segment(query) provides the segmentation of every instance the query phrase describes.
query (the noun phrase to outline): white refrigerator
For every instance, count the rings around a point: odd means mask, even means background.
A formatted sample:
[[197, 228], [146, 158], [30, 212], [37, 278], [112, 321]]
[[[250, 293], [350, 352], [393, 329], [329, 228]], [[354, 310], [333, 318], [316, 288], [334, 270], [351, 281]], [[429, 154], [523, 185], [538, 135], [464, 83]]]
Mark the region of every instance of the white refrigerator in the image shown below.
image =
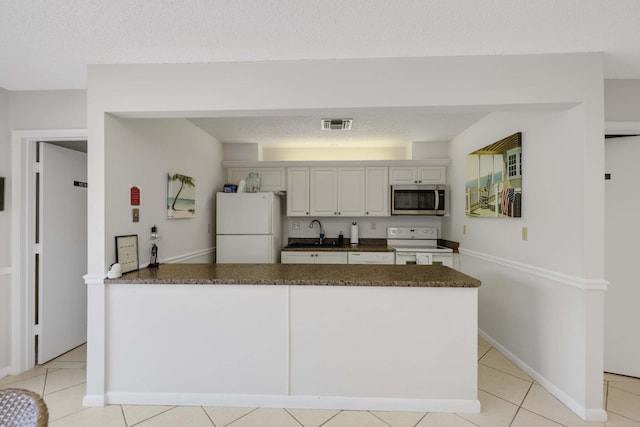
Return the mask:
[[226, 193], [218, 192], [216, 199], [216, 263], [280, 263], [280, 251], [282, 247], [282, 198], [270, 192], [246, 193]]

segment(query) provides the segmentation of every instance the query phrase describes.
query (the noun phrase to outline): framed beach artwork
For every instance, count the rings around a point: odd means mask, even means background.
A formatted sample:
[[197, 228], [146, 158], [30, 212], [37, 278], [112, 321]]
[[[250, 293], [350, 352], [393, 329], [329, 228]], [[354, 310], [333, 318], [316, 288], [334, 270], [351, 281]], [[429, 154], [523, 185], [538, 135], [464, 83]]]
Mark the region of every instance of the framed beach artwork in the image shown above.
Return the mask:
[[466, 199], [465, 203], [466, 215], [472, 217], [514, 218], [522, 216], [522, 133], [518, 132], [475, 151], [467, 155], [466, 174]]
[[168, 187], [167, 206], [169, 219], [188, 219], [193, 217], [195, 213], [195, 183], [194, 178], [186, 175], [175, 173], [177, 174], [168, 174]]

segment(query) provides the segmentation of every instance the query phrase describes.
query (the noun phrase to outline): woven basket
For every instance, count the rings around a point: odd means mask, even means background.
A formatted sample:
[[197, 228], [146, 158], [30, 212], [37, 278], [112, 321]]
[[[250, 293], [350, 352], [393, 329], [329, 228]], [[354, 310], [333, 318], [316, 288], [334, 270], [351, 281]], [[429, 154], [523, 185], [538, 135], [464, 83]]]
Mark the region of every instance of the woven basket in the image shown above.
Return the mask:
[[28, 390], [11, 388], [0, 390], [0, 427], [46, 427], [48, 424], [48, 410], [43, 398], [36, 393]]

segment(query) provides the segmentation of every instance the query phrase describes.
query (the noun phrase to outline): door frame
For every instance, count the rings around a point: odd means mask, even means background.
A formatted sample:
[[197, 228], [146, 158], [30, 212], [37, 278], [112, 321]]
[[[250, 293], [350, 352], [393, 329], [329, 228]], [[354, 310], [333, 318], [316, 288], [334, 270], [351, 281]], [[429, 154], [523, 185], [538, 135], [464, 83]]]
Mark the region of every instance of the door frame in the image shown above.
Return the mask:
[[15, 375], [35, 367], [35, 344], [34, 335], [35, 313], [34, 300], [35, 296], [34, 249], [35, 213], [35, 176], [36, 142], [88, 141], [88, 129], [56, 129], [50, 130], [12, 131], [12, 191], [11, 196], [12, 204], [12, 296], [11, 305], [12, 309], [11, 324], [11, 373]]

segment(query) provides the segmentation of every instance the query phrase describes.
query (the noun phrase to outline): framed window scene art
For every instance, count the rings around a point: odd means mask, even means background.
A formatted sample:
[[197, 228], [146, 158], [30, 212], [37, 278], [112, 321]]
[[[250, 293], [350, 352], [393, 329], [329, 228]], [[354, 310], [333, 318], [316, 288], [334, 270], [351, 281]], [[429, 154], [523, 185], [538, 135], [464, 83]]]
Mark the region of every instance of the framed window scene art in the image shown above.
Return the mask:
[[466, 180], [465, 203], [466, 215], [470, 217], [501, 218], [517, 218], [522, 216], [522, 133], [518, 132], [468, 154], [466, 164]]

